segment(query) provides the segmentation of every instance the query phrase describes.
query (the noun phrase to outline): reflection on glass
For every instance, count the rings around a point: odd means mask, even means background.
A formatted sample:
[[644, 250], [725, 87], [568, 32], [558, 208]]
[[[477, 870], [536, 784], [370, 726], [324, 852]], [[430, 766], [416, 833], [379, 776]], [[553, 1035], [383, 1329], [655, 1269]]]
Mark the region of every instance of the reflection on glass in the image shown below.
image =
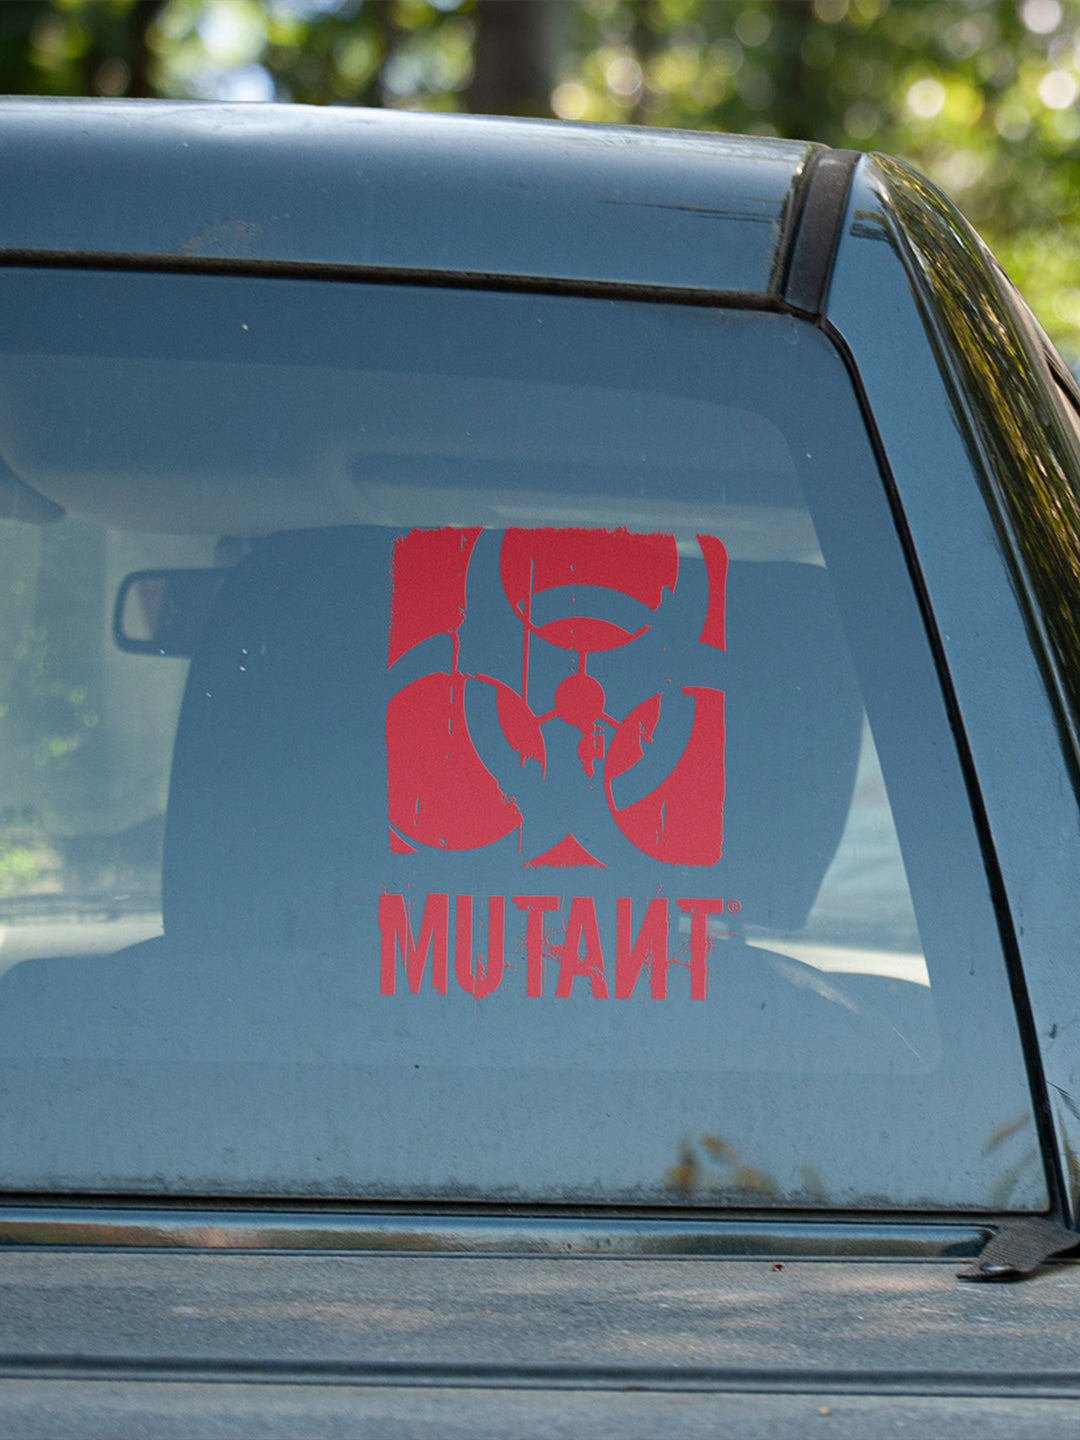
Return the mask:
[[[35, 523], [0, 519], [0, 1048], [0, 1167], [12, 1188], [600, 1203], [977, 1207], [1007, 1182], [1016, 1209], [1043, 1204], [1043, 1177], [1020, 1132], [1031, 1106], [982, 866], [929, 654], [855, 398], [824, 337], [782, 317], [483, 293], [18, 271], [0, 329], [0, 449], [14, 474], [52, 505]], [[265, 305], [260, 335], [232, 323], [254, 285]], [[970, 1034], [995, 1058], [993, 1073], [968, 1086]]]

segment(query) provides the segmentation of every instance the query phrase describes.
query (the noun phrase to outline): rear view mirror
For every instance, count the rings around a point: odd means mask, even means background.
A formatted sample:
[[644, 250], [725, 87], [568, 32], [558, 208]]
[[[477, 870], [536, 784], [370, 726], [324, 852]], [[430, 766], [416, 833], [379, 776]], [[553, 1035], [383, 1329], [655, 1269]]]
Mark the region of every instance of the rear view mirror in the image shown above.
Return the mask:
[[120, 586], [114, 611], [113, 632], [116, 646], [129, 653], [189, 658], [193, 655], [201, 633], [228, 571], [220, 569], [143, 570], [128, 575]]

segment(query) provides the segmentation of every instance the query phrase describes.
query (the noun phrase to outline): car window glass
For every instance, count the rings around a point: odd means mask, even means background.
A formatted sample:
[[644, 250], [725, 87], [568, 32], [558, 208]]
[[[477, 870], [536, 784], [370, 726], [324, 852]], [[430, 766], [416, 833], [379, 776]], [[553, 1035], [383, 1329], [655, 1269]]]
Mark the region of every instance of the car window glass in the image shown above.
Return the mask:
[[603, 1203], [1040, 1209], [1046, 1187], [993, 907], [941, 693], [865, 426], [843, 364], [819, 331], [783, 316], [604, 300], [303, 281], [20, 270], [6, 273], [0, 339], [0, 795], [0, 1176], [10, 1189]]

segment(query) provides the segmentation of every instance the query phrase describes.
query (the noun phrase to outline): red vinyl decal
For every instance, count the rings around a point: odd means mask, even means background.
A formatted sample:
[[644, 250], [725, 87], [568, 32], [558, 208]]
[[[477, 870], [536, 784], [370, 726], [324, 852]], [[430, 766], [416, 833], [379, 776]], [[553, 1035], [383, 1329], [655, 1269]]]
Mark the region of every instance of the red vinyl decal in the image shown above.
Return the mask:
[[396, 541], [393, 560], [394, 596], [389, 635], [389, 664], [424, 639], [442, 633], [456, 635], [465, 615], [466, 577], [468, 563], [482, 527], [463, 529], [445, 527], [432, 530], [414, 530]]
[[[725, 718], [724, 691], [699, 684], [679, 687], [694, 706], [690, 737], [651, 792], [620, 808], [612, 785], [642, 760], [658, 729], [662, 695], [645, 697], [621, 717], [610, 713], [604, 685], [589, 665], [594, 654], [633, 673], [633, 643], [653, 628], [649, 622], [632, 629], [577, 610], [576, 592], [566, 604], [573, 612], [541, 622], [534, 618], [535, 597], [566, 586], [610, 590], [657, 612], [679, 582], [679, 554], [674, 535], [587, 528], [507, 529], [500, 543], [498, 572], [504, 594], [472, 602], [510, 604], [521, 632], [521, 683], [461, 670], [461, 631], [467, 620], [470, 569], [481, 528], [445, 528], [411, 531], [394, 543], [388, 667], [431, 636], [447, 635], [451, 642], [450, 667], [413, 678], [393, 695], [387, 706], [388, 802], [392, 853], [406, 854], [423, 847], [453, 850], [478, 849], [522, 832], [523, 812], [516, 796], [506, 792], [475, 745], [466, 717], [467, 686], [492, 687], [500, 731], [523, 765], [535, 761], [545, 784], [558, 784], [548, 774], [547, 726], [564, 725], [577, 732], [576, 755], [583, 775], [601, 785], [611, 817], [627, 842], [654, 859], [671, 865], [713, 865], [720, 857], [723, 839]], [[718, 537], [697, 536], [708, 585], [698, 644], [724, 649], [727, 552]], [[569, 827], [560, 841], [521, 861], [528, 867], [606, 866], [612, 858], [583, 845]], [[530, 668], [536, 645], [567, 652], [567, 673], [545, 700], [530, 693]], [[564, 974], [594, 975], [589, 962], [590, 921], [584, 911], [573, 918], [575, 938], [563, 957]], [[573, 825], [572, 801], [557, 791], [569, 822]], [[626, 648], [627, 660], [608, 657]]]
[[394, 995], [401, 972], [411, 993], [420, 993], [430, 958], [430, 989], [447, 994], [451, 940], [453, 934], [453, 974], [460, 988], [479, 1000], [493, 993], [518, 966], [514, 959], [507, 962], [508, 901], [525, 916], [525, 997], [568, 999], [578, 990], [594, 999], [611, 999], [604, 948], [615, 957], [615, 999], [630, 999], [643, 975], [648, 974], [650, 999], [667, 1000], [672, 965], [689, 971], [689, 999], [701, 1001], [707, 996], [709, 955], [713, 940], [731, 932], [718, 931], [709, 919], [740, 911], [738, 899], [717, 897], [676, 898], [678, 910], [689, 917], [689, 938], [672, 932], [669, 900], [659, 896], [648, 901], [634, 934], [634, 900], [628, 896], [616, 897], [613, 931], [610, 905], [598, 912], [596, 899], [580, 895], [569, 898], [567, 915], [561, 914], [565, 901], [554, 895], [456, 895], [451, 932], [451, 896], [442, 892], [408, 900], [405, 895], [384, 893], [379, 898], [378, 919], [381, 935], [381, 994]]

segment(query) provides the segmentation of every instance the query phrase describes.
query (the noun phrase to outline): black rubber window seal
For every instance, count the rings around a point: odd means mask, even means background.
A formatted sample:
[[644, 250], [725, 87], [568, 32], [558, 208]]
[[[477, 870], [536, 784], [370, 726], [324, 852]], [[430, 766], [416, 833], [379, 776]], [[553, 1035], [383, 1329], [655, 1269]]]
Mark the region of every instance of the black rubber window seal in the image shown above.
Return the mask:
[[818, 319], [822, 315], [848, 195], [855, 169], [863, 152], [848, 150], [821, 150], [811, 156], [802, 189], [802, 201], [797, 218], [782, 287], [783, 299], [792, 309]]

